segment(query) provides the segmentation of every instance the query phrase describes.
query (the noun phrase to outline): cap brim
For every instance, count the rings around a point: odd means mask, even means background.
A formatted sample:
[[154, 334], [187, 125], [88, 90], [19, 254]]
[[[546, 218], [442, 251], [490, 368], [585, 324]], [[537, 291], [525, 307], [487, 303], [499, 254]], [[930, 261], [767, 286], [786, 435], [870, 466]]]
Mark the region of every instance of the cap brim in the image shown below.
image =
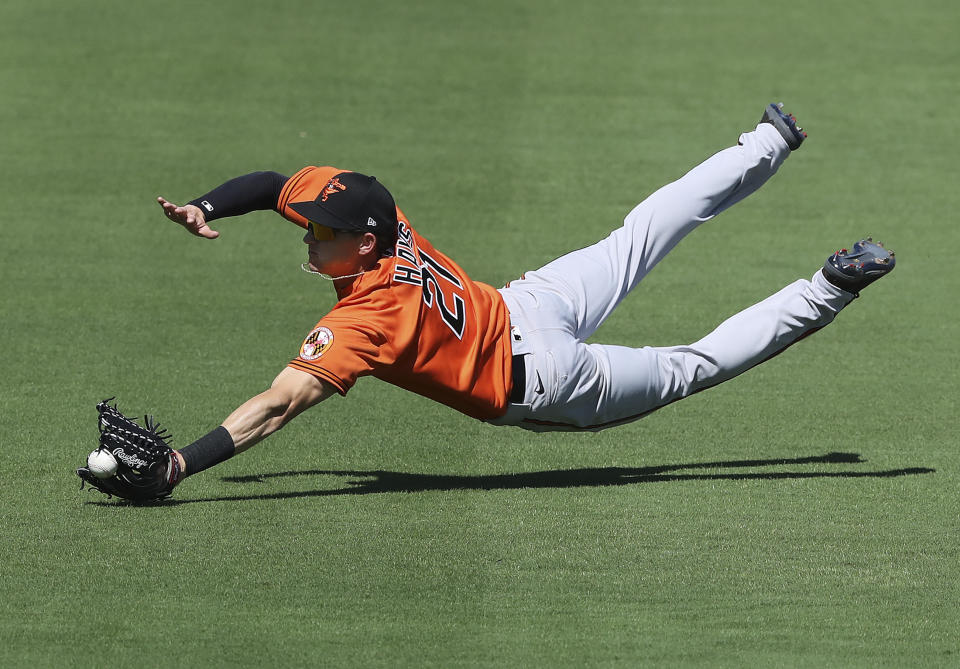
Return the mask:
[[304, 202], [290, 203], [288, 206], [295, 212], [310, 221], [322, 225], [332, 228], [346, 230], [354, 230], [353, 226], [345, 222], [317, 204], [313, 201], [306, 201]]

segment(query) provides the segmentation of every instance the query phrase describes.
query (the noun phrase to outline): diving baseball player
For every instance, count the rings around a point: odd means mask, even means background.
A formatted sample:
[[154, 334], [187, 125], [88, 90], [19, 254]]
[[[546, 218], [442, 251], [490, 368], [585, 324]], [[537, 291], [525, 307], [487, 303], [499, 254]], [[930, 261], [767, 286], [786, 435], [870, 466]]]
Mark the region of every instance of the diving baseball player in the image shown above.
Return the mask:
[[[793, 118], [771, 103], [754, 131], [742, 133], [737, 144], [716, 154], [638, 204], [605, 240], [557, 259], [498, 290], [469, 278], [462, 268], [418, 233], [377, 178], [332, 167], [305, 167], [289, 178], [271, 171], [240, 176], [181, 207], [158, 197], [164, 214], [199, 237], [215, 238], [220, 234], [208, 226], [213, 220], [270, 208], [304, 229], [309, 258], [302, 269], [331, 278], [339, 301], [306, 336], [294, 357], [269, 388], [241, 405], [213, 431], [168, 458], [152, 475], [159, 481], [154, 498], [163, 498], [183, 479], [242, 452], [336, 392], [345, 396], [360, 376], [370, 375], [430, 398], [484, 422], [536, 430], [598, 430], [630, 422], [668, 404], [729, 379], [766, 360], [830, 322], [868, 284], [894, 269], [895, 256], [869, 238], [834, 254], [808, 279], [799, 279], [763, 301], [729, 318], [701, 340], [682, 346], [629, 348], [585, 342], [625, 297], [686, 234], [760, 188], [807, 137]], [[95, 477], [81, 467], [80, 477], [106, 492], [133, 499], [121, 483]]]

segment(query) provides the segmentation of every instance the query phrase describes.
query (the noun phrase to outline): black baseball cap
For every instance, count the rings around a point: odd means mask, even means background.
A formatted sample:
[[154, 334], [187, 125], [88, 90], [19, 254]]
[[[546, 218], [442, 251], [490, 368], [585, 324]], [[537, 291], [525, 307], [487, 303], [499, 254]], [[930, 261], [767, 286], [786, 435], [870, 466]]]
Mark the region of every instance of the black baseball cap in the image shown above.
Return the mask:
[[289, 204], [291, 209], [310, 221], [330, 228], [362, 232], [370, 232], [380, 237], [395, 238], [398, 223], [394, 199], [387, 189], [374, 177], [355, 172], [340, 172], [328, 181], [315, 200]]

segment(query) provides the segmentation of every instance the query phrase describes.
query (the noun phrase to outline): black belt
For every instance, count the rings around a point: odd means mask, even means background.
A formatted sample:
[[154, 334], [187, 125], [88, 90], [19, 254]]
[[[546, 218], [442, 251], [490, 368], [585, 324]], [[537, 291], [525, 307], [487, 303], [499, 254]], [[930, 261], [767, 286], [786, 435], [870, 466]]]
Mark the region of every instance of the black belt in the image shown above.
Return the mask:
[[512, 388], [509, 399], [510, 403], [515, 404], [522, 404], [525, 397], [526, 374], [525, 355], [513, 355], [512, 362]]

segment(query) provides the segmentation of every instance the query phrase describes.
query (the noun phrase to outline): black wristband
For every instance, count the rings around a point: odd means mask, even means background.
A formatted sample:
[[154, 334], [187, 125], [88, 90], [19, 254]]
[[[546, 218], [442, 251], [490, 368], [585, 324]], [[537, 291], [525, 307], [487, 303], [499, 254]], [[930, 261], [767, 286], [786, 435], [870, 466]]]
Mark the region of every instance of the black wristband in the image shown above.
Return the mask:
[[226, 428], [220, 426], [214, 430], [179, 451], [185, 462], [185, 470], [184, 477], [200, 472], [228, 459], [235, 454], [235, 447], [232, 437]]

